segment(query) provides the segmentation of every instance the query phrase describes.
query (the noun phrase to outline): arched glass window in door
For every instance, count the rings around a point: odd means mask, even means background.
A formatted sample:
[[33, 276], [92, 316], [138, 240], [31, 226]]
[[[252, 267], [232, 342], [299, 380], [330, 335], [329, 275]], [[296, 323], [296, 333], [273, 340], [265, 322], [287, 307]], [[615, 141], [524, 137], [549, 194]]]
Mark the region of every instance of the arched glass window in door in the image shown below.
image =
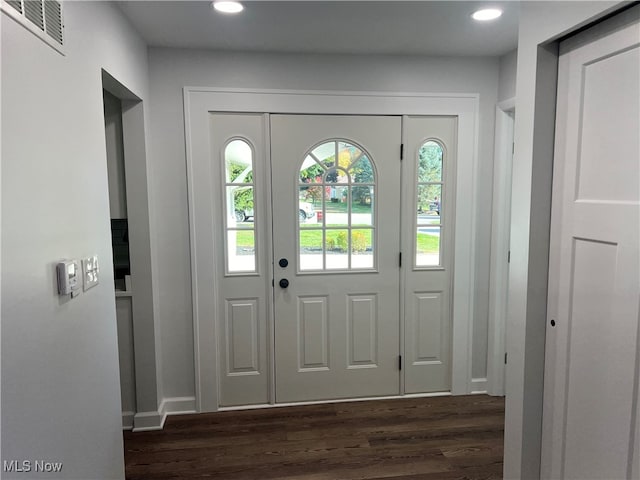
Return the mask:
[[444, 149], [438, 141], [428, 140], [419, 148], [417, 162], [418, 166], [417, 185], [417, 215], [415, 241], [415, 267], [437, 267], [442, 266], [442, 249], [443, 219], [446, 212], [446, 207], [442, 201], [445, 187], [444, 180]]
[[252, 148], [247, 141], [240, 139], [233, 139], [226, 146], [224, 150], [225, 180], [225, 189], [226, 269], [227, 273], [251, 273], [256, 272], [256, 255], [255, 228], [257, 219], [255, 209], [254, 157]]
[[376, 264], [376, 205], [374, 199], [376, 180], [375, 166], [369, 154], [360, 146], [346, 140], [330, 140], [315, 146], [305, 156], [299, 171], [298, 206], [298, 235], [299, 271], [345, 271], [375, 269]]

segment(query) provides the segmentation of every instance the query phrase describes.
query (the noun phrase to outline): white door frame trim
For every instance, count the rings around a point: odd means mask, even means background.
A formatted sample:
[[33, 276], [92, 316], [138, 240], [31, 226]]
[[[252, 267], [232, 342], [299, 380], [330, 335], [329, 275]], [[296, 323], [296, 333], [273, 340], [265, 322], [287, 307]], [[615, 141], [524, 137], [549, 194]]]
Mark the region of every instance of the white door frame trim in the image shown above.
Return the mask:
[[215, 308], [217, 304], [215, 270], [215, 261], [212, 222], [198, 222], [198, 218], [211, 217], [213, 202], [210, 176], [194, 176], [194, 162], [201, 158], [211, 158], [208, 128], [208, 112], [232, 112], [310, 114], [391, 115], [458, 115], [458, 151], [459, 167], [457, 172], [455, 257], [453, 304], [453, 330], [452, 395], [472, 393], [473, 389], [471, 362], [474, 293], [476, 221], [474, 211], [477, 194], [477, 162], [479, 94], [312, 91], [184, 87], [184, 105], [192, 282], [196, 407], [199, 412], [218, 410], [217, 348]]
[[511, 179], [512, 171], [515, 98], [511, 98], [496, 104], [495, 148], [493, 193], [490, 271], [487, 377], [487, 392], [491, 395], [503, 396], [505, 392], [505, 361], [506, 343], [505, 330], [507, 313], [509, 268], [508, 257], [510, 233], [511, 197]]

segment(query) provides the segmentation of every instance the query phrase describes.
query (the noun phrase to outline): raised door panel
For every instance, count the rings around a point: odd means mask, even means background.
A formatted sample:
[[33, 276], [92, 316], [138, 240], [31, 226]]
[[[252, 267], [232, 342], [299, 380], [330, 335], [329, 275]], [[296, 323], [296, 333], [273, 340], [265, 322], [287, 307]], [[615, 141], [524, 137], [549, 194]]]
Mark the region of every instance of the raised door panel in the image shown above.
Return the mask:
[[[638, 131], [624, 120], [637, 116], [640, 87], [637, 76], [640, 69], [640, 46], [627, 50], [620, 51], [613, 55], [597, 59], [584, 65], [582, 73], [583, 91], [580, 108], [582, 113], [579, 143], [577, 200], [637, 201], [639, 184], [638, 178], [630, 173], [637, 169], [640, 144], [638, 140]], [[610, 92], [625, 92], [621, 95], [611, 95]], [[606, 170], [606, 178], [602, 177]]]
[[415, 357], [412, 359], [414, 364], [422, 362], [435, 362], [442, 363], [442, 354], [443, 306], [442, 292], [431, 292], [429, 293], [419, 293], [415, 295], [416, 306], [415, 313], [415, 320], [417, 324], [415, 328], [418, 334], [415, 337]]
[[[298, 349], [299, 367], [300, 371], [307, 370], [325, 370], [329, 368], [328, 359], [328, 324], [327, 297], [302, 297], [298, 299], [298, 328], [299, 334]], [[288, 348], [284, 343], [280, 348]]]
[[[619, 276], [617, 265], [618, 246], [614, 244], [580, 239], [574, 239], [574, 256], [568, 321], [569, 353], [567, 394], [565, 472], [566, 478], [625, 478], [627, 473], [628, 447], [633, 417], [633, 396], [637, 337], [629, 334], [637, 331], [637, 321], [617, 314], [617, 295], [616, 280]], [[617, 409], [613, 411], [605, 407], [614, 405]]]
[[258, 329], [259, 306], [257, 297], [249, 299], [241, 299], [227, 300], [226, 317], [226, 326], [227, 358], [227, 374], [232, 375], [259, 374], [258, 355], [259, 334]]
[[348, 353], [348, 368], [376, 368], [378, 344], [377, 340], [378, 336], [378, 320], [377, 295], [350, 295], [348, 298], [348, 315], [347, 319], [348, 327], [348, 339], [347, 343]]

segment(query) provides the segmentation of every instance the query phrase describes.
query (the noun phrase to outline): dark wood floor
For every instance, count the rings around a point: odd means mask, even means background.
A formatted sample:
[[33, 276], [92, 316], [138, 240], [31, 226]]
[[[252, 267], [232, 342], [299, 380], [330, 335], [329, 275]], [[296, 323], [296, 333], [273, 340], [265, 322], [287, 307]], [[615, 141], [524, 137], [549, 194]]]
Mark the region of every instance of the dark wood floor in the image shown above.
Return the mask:
[[138, 433], [124, 432], [126, 479], [133, 480], [211, 478], [220, 479], [303, 479], [307, 480], [368, 479], [392, 478], [405, 480], [424, 479], [451, 480], [502, 479], [504, 412], [504, 399], [481, 395], [475, 396], [385, 400], [276, 408], [268, 409], [168, 417], [163, 431]]

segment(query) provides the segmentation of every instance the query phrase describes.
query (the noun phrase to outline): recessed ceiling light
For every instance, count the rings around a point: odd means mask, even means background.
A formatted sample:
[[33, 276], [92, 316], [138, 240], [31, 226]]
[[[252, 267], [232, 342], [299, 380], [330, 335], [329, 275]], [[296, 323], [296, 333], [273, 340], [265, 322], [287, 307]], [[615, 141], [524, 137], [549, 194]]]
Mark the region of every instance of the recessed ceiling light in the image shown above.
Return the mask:
[[499, 18], [502, 14], [502, 10], [494, 8], [487, 8], [478, 10], [472, 14], [472, 19], [479, 21], [486, 21], [493, 20]]
[[232, 14], [241, 12], [244, 8], [242, 4], [236, 1], [213, 1], [213, 5], [216, 10], [222, 13]]

